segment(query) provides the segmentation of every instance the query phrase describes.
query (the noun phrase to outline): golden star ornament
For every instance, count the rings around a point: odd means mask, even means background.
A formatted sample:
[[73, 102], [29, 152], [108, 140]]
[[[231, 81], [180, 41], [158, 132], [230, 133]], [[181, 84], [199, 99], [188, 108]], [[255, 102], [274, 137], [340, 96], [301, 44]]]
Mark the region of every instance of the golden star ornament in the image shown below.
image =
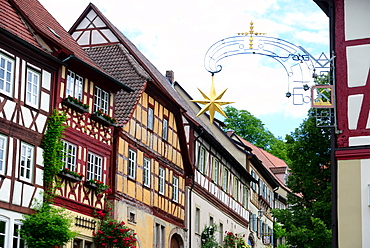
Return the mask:
[[214, 77], [212, 74], [212, 83], [211, 90], [209, 96], [208, 96], [204, 93], [198, 88], [198, 89], [204, 98], [204, 100], [191, 100], [192, 102], [196, 102], [204, 105], [203, 107], [196, 116], [197, 117], [201, 115], [207, 111], [209, 111], [210, 119], [210, 123], [213, 124], [214, 117], [215, 111], [219, 112], [221, 114], [225, 117], [227, 118], [227, 117], [221, 106], [224, 105], [233, 103], [235, 102], [227, 102], [221, 101], [221, 99], [226, 91], [227, 89], [224, 90], [219, 94], [217, 96], [216, 91], [214, 85]]

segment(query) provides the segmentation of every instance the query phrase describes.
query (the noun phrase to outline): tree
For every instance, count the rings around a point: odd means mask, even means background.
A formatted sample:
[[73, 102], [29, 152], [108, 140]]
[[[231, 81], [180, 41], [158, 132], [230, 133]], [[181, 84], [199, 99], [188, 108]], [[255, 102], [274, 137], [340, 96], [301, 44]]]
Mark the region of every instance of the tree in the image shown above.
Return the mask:
[[289, 245], [302, 248], [309, 247], [326, 248], [331, 247], [331, 187], [330, 174], [331, 150], [330, 146], [331, 132], [330, 128], [324, 128], [316, 127], [316, 120], [314, 114], [314, 109], [310, 109], [308, 114], [308, 118], [290, 135], [286, 135], [287, 151], [291, 162], [290, 166], [291, 174], [288, 178], [287, 186], [294, 192], [288, 198], [289, 209], [276, 209], [272, 211], [273, 215], [286, 231], [286, 239]]
[[244, 139], [250, 142], [256, 146], [260, 147], [274, 155], [282, 159], [289, 164], [289, 160], [287, 156], [285, 142], [281, 138], [277, 138], [267, 129], [265, 127], [261, 120], [252, 115], [249, 111], [245, 110], [239, 110], [230, 106], [225, 107], [225, 112], [228, 117], [224, 121], [226, 125], [226, 129], [231, 129], [238, 135]]

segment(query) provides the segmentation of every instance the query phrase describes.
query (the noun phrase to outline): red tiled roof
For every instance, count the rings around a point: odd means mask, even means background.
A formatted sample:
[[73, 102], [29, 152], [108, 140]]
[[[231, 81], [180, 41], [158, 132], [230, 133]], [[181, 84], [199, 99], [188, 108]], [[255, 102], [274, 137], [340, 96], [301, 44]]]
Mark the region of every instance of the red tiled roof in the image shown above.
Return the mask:
[[0, 27], [5, 29], [10, 32], [22, 39], [39, 48], [42, 49], [40, 45], [36, 40], [17, 12], [14, 8], [12, 4], [11, 4], [6, 0], [0, 0]]
[[135, 109], [135, 107], [141, 95], [145, 88], [146, 82], [151, 78], [132, 57], [126, 49], [120, 43], [115, 45], [103, 46], [87, 48], [85, 49], [91, 57], [95, 61], [106, 71], [118, 80], [133, 89], [134, 89], [134, 92], [128, 93], [122, 90], [118, 92], [115, 97], [116, 106], [115, 117], [119, 125], [121, 126], [128, 121]]

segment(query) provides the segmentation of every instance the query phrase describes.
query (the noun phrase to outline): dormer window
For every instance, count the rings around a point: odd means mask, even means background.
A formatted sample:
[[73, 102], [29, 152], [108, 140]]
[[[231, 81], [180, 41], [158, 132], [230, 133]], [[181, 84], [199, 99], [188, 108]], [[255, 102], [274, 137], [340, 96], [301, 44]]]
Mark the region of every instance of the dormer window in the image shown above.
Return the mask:
[[75, 73], [69, 70], [68, 69], [67, 80], [66, 97], [69, 96], [71, 96], [80, 100], [82, 100], [83, 88], [83, 78]]
[[108, 114], [109, 102], [109, 93], [100, 88], [96, 86], [95, 89], [94, 109], [94, 111], [102, 110], [105, 114]]

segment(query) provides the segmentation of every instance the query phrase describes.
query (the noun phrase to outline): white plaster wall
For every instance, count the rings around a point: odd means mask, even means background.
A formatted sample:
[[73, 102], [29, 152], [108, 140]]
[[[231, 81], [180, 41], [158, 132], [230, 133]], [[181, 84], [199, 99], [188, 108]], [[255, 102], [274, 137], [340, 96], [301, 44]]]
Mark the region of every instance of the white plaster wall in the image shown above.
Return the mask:
[[368, 25], [370, 22], [370, 4], [369, 0], [344, 0], [345, 10], [345, 39], [348, 40], [362, 39], [370, 37], [370, 25]]
[[10, 199], [11, 184], [11, 180], [7, 178], [5, 178], [2, 185], [0, 189], [0, 201], [9, 203]]
[[[197, 206], [200, 210], [200, 233], [204, 228], [204, 227], [209, 225], [210, 216], [213, 216], [214, 224], [219, 225], [219, 223], [223, 223], [223, 231], [231, 231], [235, 233], [239, 233], [244, 234], [247, 236], [249, 235], [249, 230], [243, 227], [232, 219], [225, 213], [221, 211], [215, 206], [212, 205], [203, 198], [193, 191], [191, 195], [192, 199], [191, 212], [191, 216], [189, 216], [191, 225], [191, 233], [188, 234], [192, 236], [192, 247], [200, 247], [200, 235], [195, 234], [195, 214]], [[217, 241], [219, 241], [219, 233], [217, 232], [215, 236]], [[246, 237], [245, 240], [247, 241]]]

